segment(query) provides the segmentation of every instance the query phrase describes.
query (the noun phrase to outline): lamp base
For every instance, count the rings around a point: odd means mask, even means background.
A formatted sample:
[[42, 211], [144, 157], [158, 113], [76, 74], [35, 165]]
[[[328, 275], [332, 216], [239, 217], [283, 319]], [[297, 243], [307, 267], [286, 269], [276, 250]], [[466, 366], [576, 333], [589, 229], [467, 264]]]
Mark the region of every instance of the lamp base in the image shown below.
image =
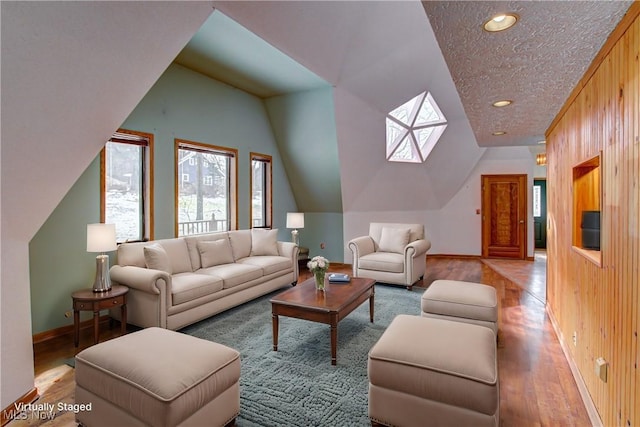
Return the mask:
[[110, 290], [112, 286], [109, 273], [109, 256], [105, 254], [101, 254], [96, 257], [96, 274], [95, 279], [93, 285], [93, 292], [106, 292]]
[[299, 245], [298, 240], [298, 231], [299, 230], [295, 229], [291, 231], [292, 239], [292, 243], [293, 243], [298, 246]]

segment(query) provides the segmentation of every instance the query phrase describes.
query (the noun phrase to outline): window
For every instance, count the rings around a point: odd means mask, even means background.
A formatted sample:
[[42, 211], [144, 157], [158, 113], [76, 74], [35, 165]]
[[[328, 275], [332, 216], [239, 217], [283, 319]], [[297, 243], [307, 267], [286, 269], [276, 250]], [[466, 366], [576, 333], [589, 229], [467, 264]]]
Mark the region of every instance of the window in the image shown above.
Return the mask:
[[424, 162], [447, 126], [446, 118], [442, 113], [430, 93], [424, 92], [393, 110], [386, 117], [386, 157], [388, 161], [419, 163]]
[[255, 153], [250, 153], [251, 159], [251, 174], [250, 178], [251, 196], [250, 207], [251, 227], [256, 228], [260, 227], [269, 229], [272, 225], [272, 190], [271, 192], [272, 180], [271, 167], [272, 157], [267, 155]]
[[153, 135], [140, 132], [119, 129], [105, 145], [100, 157], [101, 165], [101, 222], [115, 224], [117, 242], [136, 241], [153, 239], [152, 209], [153, 203], [152, 179], [153, 175]]
[[176, 236], [182, 236], [237, 229], [237, 150], [190, 141], [175, 139], [176, 161], [176, 177], [181, 177], [180, 181], [176, 180]]

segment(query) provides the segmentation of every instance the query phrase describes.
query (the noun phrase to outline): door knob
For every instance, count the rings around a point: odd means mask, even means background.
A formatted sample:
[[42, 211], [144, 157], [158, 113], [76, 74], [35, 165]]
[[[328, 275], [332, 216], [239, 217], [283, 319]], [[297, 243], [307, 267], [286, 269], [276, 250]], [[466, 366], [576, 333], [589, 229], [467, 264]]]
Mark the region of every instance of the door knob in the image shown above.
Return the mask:
[[520, 224], [524, 224], [524, 220], [520, 220], [519, 222]]

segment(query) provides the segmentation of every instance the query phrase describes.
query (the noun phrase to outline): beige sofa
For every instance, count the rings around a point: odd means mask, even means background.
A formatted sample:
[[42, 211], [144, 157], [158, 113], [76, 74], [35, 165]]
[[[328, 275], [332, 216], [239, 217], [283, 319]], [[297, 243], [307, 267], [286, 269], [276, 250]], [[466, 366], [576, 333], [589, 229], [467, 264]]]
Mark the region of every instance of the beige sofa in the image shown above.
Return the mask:
[[386, 223], [370, 223], [369, 235], [355, 238], [348, 242], [348, 246], [352, 253], [353, 259], [353, 276], [369, 278], [385, 283], [403, 285], [409, 288], [424, 275], [426, 267], [426, 252], [431, 248], [431, 242], [425, 237], [424, 226], [420, 224]]
[[[154, 326], [176, 330], [273, 291], [279, 288], [296, 284], [298, 277], [298, 247], [294, 243], [277, 241], [277, 230], [254, 229], [233, 231], [152, 241], [121, 244], [118, 248], [116, 264], [110, 269], [111, 282], [128, 286], [130, 290], [127, 299], [127, 322], [142, 327]], [[118, 318], [119, 312], [112, 310], [111, 316]]]

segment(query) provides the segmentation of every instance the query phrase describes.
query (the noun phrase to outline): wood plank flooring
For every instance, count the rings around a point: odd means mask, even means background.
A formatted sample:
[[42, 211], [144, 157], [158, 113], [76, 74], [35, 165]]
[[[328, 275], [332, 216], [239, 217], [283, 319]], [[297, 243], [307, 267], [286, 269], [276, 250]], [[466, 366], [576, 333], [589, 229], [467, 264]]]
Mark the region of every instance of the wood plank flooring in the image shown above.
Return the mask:
[[[587, 426], [591, 424], [577, 387], [545, 309], [544, 303], [526, 287], [528, 281], [540, 280], [540, 267], [533, 273], [520, 273], [518, 268], [503, 273], [512, 276], [519, 284], [505, 278], [480, 260], [439, 257], [428, 257], [426, 277], [415, 287], [425, 287], [438, 279], [466, 280], [488, 284], [496, 287], [500, 300], [498, 357], [500, 381], [500, 423], [502, 427], [553, 426]], [[39, 402], [73, 402], [74, 385], [73, 370], [64, 364], [64, 360], [76, 355], [72, 335], [67, 335], [34, 346], [36, 383], [41, 395]], [[11, 421], [9, 427], [45, 425], [55, 427], [75, 425], [73, 414], [62, 411], [52, 420], [43, 420]], [[106, 340], [119, 335], [119, 324], [109, 329], [102, 326], [101, 340]], [[91, 344], [91, 330], [85, 330], [81, 336], [81, 349]], [[331, 271], [350, 273], [350, 266], [339, 266]], [[305, 269], [301, 268], [301, 281], [311, 276]], [[528, 264], [524, 270], [533, 270]]]

